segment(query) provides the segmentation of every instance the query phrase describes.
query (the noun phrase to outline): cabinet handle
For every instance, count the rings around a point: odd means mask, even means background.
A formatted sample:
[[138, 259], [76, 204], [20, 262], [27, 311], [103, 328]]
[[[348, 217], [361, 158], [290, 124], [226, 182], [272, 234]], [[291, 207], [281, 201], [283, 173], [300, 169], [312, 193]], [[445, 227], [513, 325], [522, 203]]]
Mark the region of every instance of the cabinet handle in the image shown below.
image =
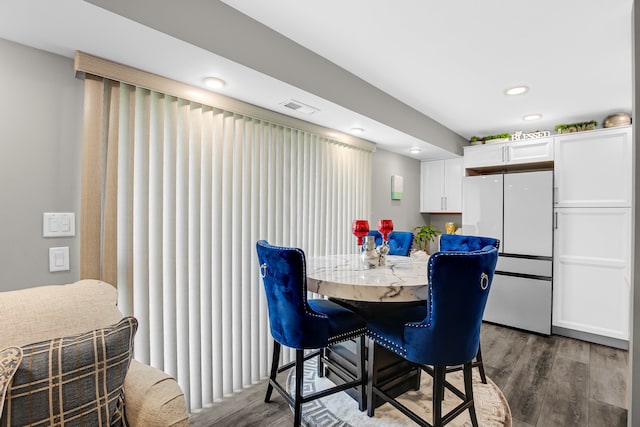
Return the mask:
[[441, 196], [441, 210], [444, 210], [444, 197]]
[[554, 204], [557, 204], [558, 202], [558, 187], [554, 187], [553, 192], [553, 200]]
[[446, 212], [447, 208], [447, 196], [445, 196], [444, 199], [444, 209]]
[[554, 229], [558, 230], [558, 214], [556, 211], [554, 214]]

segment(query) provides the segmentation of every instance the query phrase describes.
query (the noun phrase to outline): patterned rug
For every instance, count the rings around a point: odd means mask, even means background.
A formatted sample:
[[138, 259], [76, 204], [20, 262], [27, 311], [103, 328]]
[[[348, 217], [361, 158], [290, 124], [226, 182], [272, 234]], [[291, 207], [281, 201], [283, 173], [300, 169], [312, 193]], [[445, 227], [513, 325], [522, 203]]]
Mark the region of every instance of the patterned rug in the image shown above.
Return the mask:
[[[310, 427], [347, 427], [351, 426], [384, 427], [409, 426], [416, 425], [411, 420], [387, 403], [376, 408], [374, 418], [367, 417], [366, 412], [360, 412], [356, 402], [344, 392], [303, 404], [303, 425]], [[477, 369], [474, 369], [474, 398], [479, 425], [483, 427], [512, 427], [510, 410], [507, 402], [499, 388], [488, 378], [488, 384], [482, 384]], [[431, 412], [432, 386], [431, 377], [423, 373], [421, 377], [421, 386], [419, 391], [409, 391], [402, 395], [398, 400], [431, 423]], [[305, 362], [304, 395], [330, 387], [334, 384], [326, 378], [317, 376], [316, 358]], [[443, 405], [443, 413], [447, 412], [462, 401], [446, 389]], [[467, 410], [447, 425], [454, 427], [470, 427], [471, 423]], [[461, 371], [447, 374], [447, 380], [457, 387], [463, 389], [463, 376]], [[292, 369], [287, 379], [286, 386], [288, 393], [295, 389], [295, 374]]]

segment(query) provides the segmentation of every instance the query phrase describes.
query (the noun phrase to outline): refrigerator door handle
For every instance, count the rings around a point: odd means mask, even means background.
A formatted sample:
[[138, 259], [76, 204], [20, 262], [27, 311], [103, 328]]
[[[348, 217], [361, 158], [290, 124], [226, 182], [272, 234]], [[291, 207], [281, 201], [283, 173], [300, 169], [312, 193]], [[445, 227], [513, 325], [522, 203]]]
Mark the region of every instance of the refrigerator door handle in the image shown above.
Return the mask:
[[554, 215], [554, 229], [558, 230], [558, 212], [555, 212]]

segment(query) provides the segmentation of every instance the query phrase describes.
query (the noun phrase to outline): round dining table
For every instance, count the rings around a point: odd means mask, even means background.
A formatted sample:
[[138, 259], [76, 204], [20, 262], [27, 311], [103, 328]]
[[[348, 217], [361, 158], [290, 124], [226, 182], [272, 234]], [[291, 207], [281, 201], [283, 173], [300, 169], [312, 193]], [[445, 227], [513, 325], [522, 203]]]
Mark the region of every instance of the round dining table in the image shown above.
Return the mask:
[[355, 301], [380, 302], [408, 302], [423, 301], [427, 299], [428, 286], [427, 269], [428, 258], [424, 258], [400, 256], [387, 256], [384, 266], [371, 267], [356, 254], [336, 255], [312, 257], [307, 260], [307, 287], [309, 291], [325, 296]]
[[[407, 304], [412, 305], [424, 303], [428, 296], [427, 257], [386, 256], [385, 266], [371, 267], [357, 254], [310, 257], [307, 261], [307, 290], [325, 296], [365, 316], [385, 315], [388, 310], [397, 310]], [[384, 388], [387, 393], [396, 397], [409, 390], [416, 390], [420, 383], [420, 369], [396, 354], [369, 340], [367, 369], [369, 373], [369, 381]], [[358, 346], [352, 341], [332, 345], [326, 351], [325, 373], [327, 378], [337, 384], [345, 382], [340, 373], [345, 370], [350, 372], [361, 356]], [[351, 388], [345, 392], [357, 400], [359, 394]], [[378, 406], [385, 402], [376, 396], [373, 405]]]

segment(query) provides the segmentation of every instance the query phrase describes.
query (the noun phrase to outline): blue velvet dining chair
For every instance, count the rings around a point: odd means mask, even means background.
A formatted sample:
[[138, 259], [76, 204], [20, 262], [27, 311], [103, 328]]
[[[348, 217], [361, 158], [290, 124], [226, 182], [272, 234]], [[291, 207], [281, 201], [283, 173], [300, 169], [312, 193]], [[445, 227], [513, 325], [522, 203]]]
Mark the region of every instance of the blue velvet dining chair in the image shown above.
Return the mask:
[[[428, 299], [424, 305], [384, 316], [367, 319], [367, 334], [375, 343], [392, 351], [418, 366], [433, 377], [433, 425], [429, 423], [383, 390], [384, 386], [371, 377], [368, 383], [368, 414], [373, 417], [376, 406], [372, 404], [375, 395], [390, 403], [416, 423], [423, 426], [442, 426], [468, 409], [473, 427], [478, 426], [473, 397], [472, 374], [472, 362], [478, 351], [482, 318], [498, 258], [498, 251], [495, 246], [489, 245], [477, 251], [464, 252], [456, 251], [434, 253], [429, 259], [427, 268], [428, 286]], [[445, 380], [447, 367], [463, 365], [464, 393]], [[445, 415], [441, 413], [445, 387], [461, 399], [462, 403]], [[369, 366], [374, 364], [375, 352], [369, 351]]]
[[[486, 237], [450, 234], [442, 234], [440, 238], [440, 251], [453, 252], [451, 251], [466, 252], [477, 251], [486, 246], [492, 246], [499, 249], [500, 242], [498, 239]], [[475, 359], [472, 363], [472, 367], [477, 367], [479, 371], [482, 383], [486, 384], [487, 382], [482, 356], [481, 345], [479, 345], [477, 354]], [[463, 368], [459, 366], [457, 367], [449, 367], [446, 372], [454, 372]]]
[[[366, 394], [365, 342], [366, 322], [362, 317], [350, 310], [331, 301], [323, 299], [307, 300], [306, 260], [304, 252], [297, 248], [273, 246], [264, 240], [259, 240], [256, 245], [261, 276], [263, 280], [267, 301], [271, 334], [274, 340], [271, 371], [265, 401], [269, 403], [274, 387], [294, 410], [294, 426], [300, 426], [302, 415], [302, 404], [325, 396], [352, 388], [359, 389], [359, 406], [361, 411], [366, 409]], [[330, 345], [359, 337], [359, 357], [356, 368], [357, 374], [353, 376], [345, 371], [348, 381], [331, 388], [303, 396], [304, 361], [316, 356], [324, 358], [324, 349]], [[276, 380], [277, 374], [295, 367], [295, 390], [293, 397]], [[280, 351], [282, 345], [295, 349], [295, 361], [279, 367]], [[309, 353], [305, 355], [305, 350], [317, 350]]]
[[[404, 231], [393, 231], [388, 235], [389, 255], [409, 256], [414, 236], [412, 232]], [[376, 237], [375, 238], [376, 247], [382, 244], [382, 237], [381, 233], [375, 230], [371, 230], [368, 235]]]

